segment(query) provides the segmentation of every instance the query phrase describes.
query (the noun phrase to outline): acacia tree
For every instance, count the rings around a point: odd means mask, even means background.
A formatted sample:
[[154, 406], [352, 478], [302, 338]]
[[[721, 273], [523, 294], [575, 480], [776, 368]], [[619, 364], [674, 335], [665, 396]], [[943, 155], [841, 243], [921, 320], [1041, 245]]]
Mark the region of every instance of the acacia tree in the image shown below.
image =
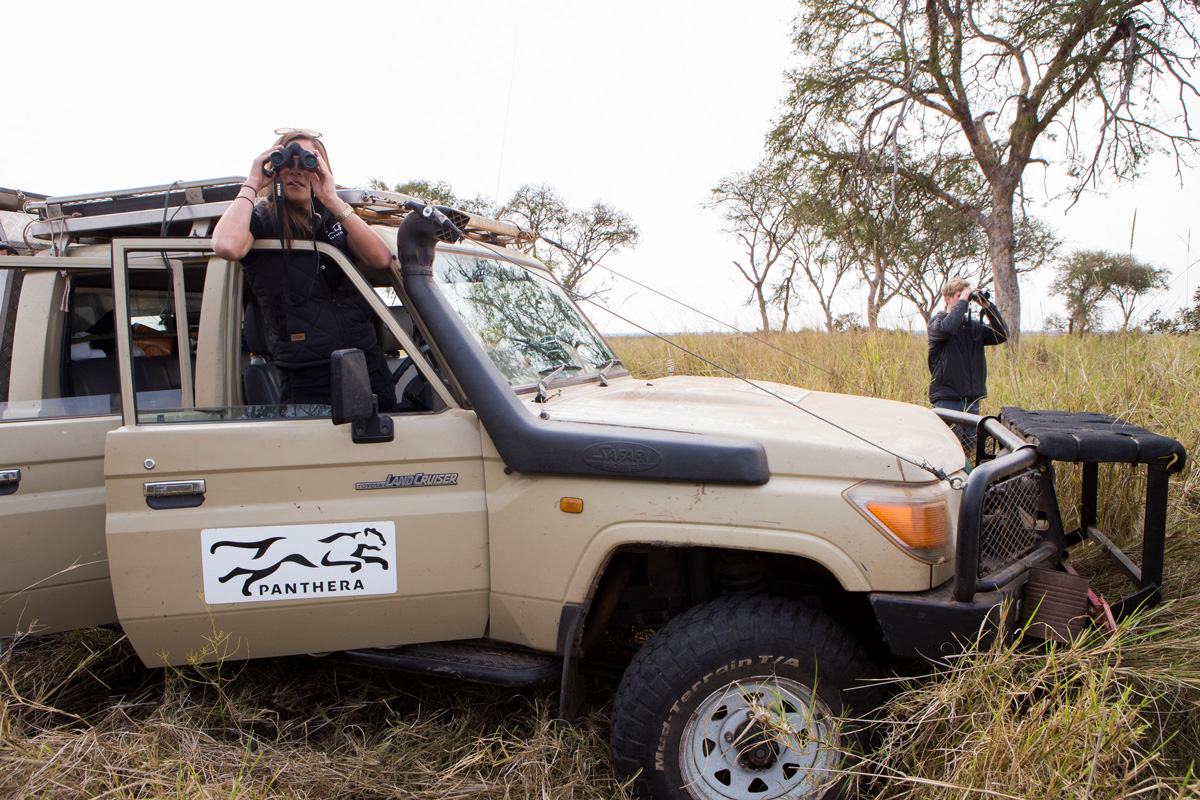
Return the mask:
[[765, 162], [750, 172], [737, 174], [723, 180], [712, 190], [713, 198], [707, 206], [723, 212], [727, 230], [742, 243], [746, 257], [732, 262], [752, 288], [749, 301], [757, 306], [763, 331], [771, 330], [770, 309], [779, 309], [780, 331], [787, 331], [794, 305], [806, 295], [805, 285], [814, 290], [828, 329], [832, 333], [837, 325], [832, 306], [839, 287], [860, 265], [854, 256], [852, 247], [841, 245], [836, 238], [842, 231], [839, 209], [816, 187], [820, 185], [820, 176], [780, 168], [778, 164]]
[[[866, 318], [868, 327], [877, 328], [879, 315], [886, 304], [899, 297], [913, 302], [927, 322], [938, 304], [941, 289], [950, 275], [987, 270], [978, 230], [973, 221], [957, 207], [948, 206], [940, 196], [913, 182], [899, 181], [889, 184], [865, 183], [856, 165], [858, 154], [816, 138], [807, 141], [802, 151], [776, 154], [787, 165], [779, 171], [803, 175], [811, 199], [804, 204], [805, 217], [817, 220], [829, 240], [855, 263], [860, 283], [867, 289]], [[961, 160], [944, 159], [927, 167], [965, 195], [978, 190], [978, 183]], [[895, 153], [897, 168], [909, 172], [922, 167], [909, 164], [905, 152]]]
[[1068, 313], [1067, 328], [1069, 333], [1083, 333], [1095, 329], [1100, 317], [1100, 303], [1109, 297], [1117, 302], [1123, 315], [1123, 330], [1127, 330], [1136, 300], [1154, 289], [1165, 286], [1168, 272], [1138, 261], [1131, 256], [1104, 251], [1075, 251], [1061, 263], [1052, 290], [1065, 299]]
[[583, 286], [603, 258], [622, 249], [635, 247], [640, 239], [640, 231], [627, 213], [601, 202], [596, 202], [586, 209], [573, 210], [553, 188], [545, 184], [521, 186], [502, 207], [497, 208], [486, 198], [480, 195], [470, 198], [458, 196], [446, 181], [413, 180], [392, 186], [381, 180], [373, 179], [369, 188], [406, 194], [435, 204], [448, 206], [480, 215], [512, 219], [535, 236], [531, 248], [535, 257], [551, 270], [568, 291], [584, 298], [596, 296], [604, 291], [603, 285]]
[[[544, 232], [548, 235], [560, 232], [570, 223], [571, 211], [564, 199], [551, 187], [545, 184], [535, 185], [526, 185], [520, 186], [498, 214], [507, 217], [515, 216], [526, 229], [536, 232]], [[535, 240], [533, 253], [544, 263], [554, 260], [553, 253], [544, 253]]]
[[919, 198], [911, 193], [905, 193], [889, 202], [874, 194], [855, 192], [850, 187], [857, 180], [853, 170], [847, 167], [850, 154], [825, 148], [819, 158], [814, 152], [778, 154], [775, 173], [782, 181], [791, 176], [801, 181], [804, 189], [799, 207], [802, 225], [815, 227], [838, 250], [839, 258], [825, 263], [852, 265], [860, 285], [866, 289], [866, 320], [868, 328], [877, 329], [879, 315], [883, 308], [904, 290], [905, 271], [901, 266], [906, 240], [917, 217], [925, 211]]
[[1054, 293], [1064, 298], [1067, 314], [1067, 333], [1087, 333], [1098, 326], [1100, 318], [1099, 305], [1107, 292], [1107, 286], [1104, 280], [1103, 273], [1108, 254], [1098, 251], [1075, 251], [1060, 264], [1052, 289]]
[[900, 288], [900, 295], [914, 304], [926, 324], [941, 305], [941, 289], [954, 276], [974, 274], [972, 285], [979, 287], [989, 283], [985, 261], [980, 258], [982, 248], [977, 228], [970, 220], [956, 210], [943, 205], [930, 209], [913, 227], [912, 235], [904, 244], [901, 261], [906, 276]]
[[762, 331], [771, 331], [769, 309], [773, 302], [782, 302], [786, 317], [790, 302], [791, 281], [786, 279], [778, 286], [787, 286], [787, 291], [779, 292], [769, 282], [777, 266], [788, 267], [788, 249], [796, 237], [795, 205], [796, 199], [789, 182], [780, 180], [769, 166], [761, 165], [754, 170], [725, 178], [712, 189], [712, 198], [706, 205], [721, 212], [725, 221], [726, 231], [736, 236], [744, 248], [745, 258], [732, 262], [751, 287], [750, 303], [754, 303], [759, 311]]
[[560, 233], [560, 242], [568, 248], [563, 254], [566, 268], [558, 273], [559, 279], [568, 290], [580, 296], [594, 296], [598, 291], [586, 291], [581, 288], [596, 266], [607, 256], [625, 249], [635, 247], [640, 240], [640, 231], [628, 214], [608, 204], [597, 201], [586, 208], [577, 210], [572, 213], [570, 226]]
[[480, 195], [470, 198], [460, 197], [456, 195], [451, 185], [444, 181], [432, 181], [424, 179], [416, 179], [392, 186], [379, 179], [372, 179], [367, 186], [372, 189], [402, 193], [429, 203], [450, 207], [477, 214], [488, 216], [494, 212], [491, 202], [486, 198]]
[[1138, 300], [1155, 289], [1162, 289], [1168, 287], [1169, 271], [1139, 261], [1128, 255], [1114, 256], [1114, 262], [1110, 269], [1110, 285], [1108, 294], [1118, 305], [1122, 314], [1122, 330], [1127, 332]]
[[901, 250], [904, 225], [893, 218], [875, 213], [877, 209], [869, 202], [855, 202], [853, 198], [843, 194], [843, 201], [832, 208], [833, 213], [831, 233], [836, 236], [840, 246], [845, 248], [857, 268], [859, 281], [867, 289], [866, 304], [866, 322], [869, 329], [877, 329], [879, 314], [890, 301], [901, 293], [905, 279], [904, 271], [897, 267], [896, 262]]
[[821, 223], [810, 219], [809, 215], [814, 207], [820, 207], [819, 198], [811, 194], [802, 197], [798, 207], [798, 228], [796, 237], [788, 248], [790, 264], [787, 279], [788, 287], [795, 285], [798, 270], [815, 293], [824, 318], [826, 329], [830, 334], [836, 331], [838, 323], [833, 310], [834, 300], [843, 281], [854, 272], [855, 263], [847, 248], [841, 247], [826, 237]]
[[[1014, 254], [1014, 206], [1027, 165], [1041, 159], [1034, 150], [1057, 124], [1068, 172], [1077, 179], [1076, 192], [1093, 185], [1102, 169], [1131, 176], [1165, 136], [1180, 157], [1196, 150], [1184, 103], [1197, 92], [1186, 76], [1196, 60], [1198, 9], [1190, 0], [928, 0], [804, 0], [794, 28], [794, 45], [804, 64], [790, 73], [792, 85], [785, 112], [771, 138], [773, 148], [801, 152], [807, 140], [840, 130], [857, 146], [855, 168], [869, 183], [911, 181], [974, 218], [987, 236], [989, 260], [1002, 313], [1010, 320], [1020, 320], [1020, 296]], [[913, 146], [929, 157], [968, 157], [989, 190], [983, 198], [961, 197], [928, 170], [908, 170], [887, 154]], [[1177, 82], [1181, 117], [1169, 120], [1160, 113], [1152, 79], [1160, 77]]]
[[[555, 190], [545, 184], [536, 186], [524, 185], [518, 189], [498, 214], [514, 219], [537, 236], [533, 246], [535, 256], [550, 268], [568, 291], [581, 298], [594, 297], [606, 291], [603, 282], [589, 281], [595, 268], [608, 255], [636, 246], [640, 240], [640, 231], [628, 213], [598, 201], [583, 209], [571, 209]], [[539, 246], [538, 239], [550, 243], [550, 247]]]

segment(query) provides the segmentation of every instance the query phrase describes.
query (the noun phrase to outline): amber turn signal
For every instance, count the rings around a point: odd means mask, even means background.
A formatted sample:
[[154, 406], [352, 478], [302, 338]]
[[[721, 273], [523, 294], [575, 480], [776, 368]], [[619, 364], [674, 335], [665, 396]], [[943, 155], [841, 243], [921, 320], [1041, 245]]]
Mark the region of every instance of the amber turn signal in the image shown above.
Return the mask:
[[916, 550], [929, 551], [944, 547], [949, 542], [950, 524], [945, 502], [927, 503], [908, 505], [895, 505], [877, 501], [865, 503], [867, 510], [878, 519], [899, 539], [909, 547]]
[[953, 527], [947, 500], [939, 484], [914, 485], [874, 483], [866, 482], [855, 486], [845, 492], [845, 497], [878, 528], [887, 534], [913, 556], [928, 563], [941, 563], [953, 556]]

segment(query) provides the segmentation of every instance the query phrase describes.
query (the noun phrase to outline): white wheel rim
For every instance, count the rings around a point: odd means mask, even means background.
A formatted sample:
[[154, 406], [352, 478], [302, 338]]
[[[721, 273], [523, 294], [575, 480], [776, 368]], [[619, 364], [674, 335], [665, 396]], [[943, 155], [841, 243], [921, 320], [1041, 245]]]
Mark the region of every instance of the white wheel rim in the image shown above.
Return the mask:
[[835, 779], [839, 760], [840, 726], [826, 704], [807, 686], [784, 678], [764, 676], [729, 683], [708, 696], [694, 711], [684, 730], [680, 747], [680, 768], [690, 794], [701, 800], [768, 800], [821, 797]]

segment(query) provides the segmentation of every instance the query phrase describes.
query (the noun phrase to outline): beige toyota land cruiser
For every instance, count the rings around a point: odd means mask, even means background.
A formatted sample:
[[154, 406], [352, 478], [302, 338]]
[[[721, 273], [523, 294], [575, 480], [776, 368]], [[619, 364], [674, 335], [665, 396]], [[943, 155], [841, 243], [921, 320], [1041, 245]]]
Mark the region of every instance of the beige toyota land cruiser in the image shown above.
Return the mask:
[[[1057, 568], [1065, 548], [1049, 463], [1000, 421], [784, 385], [699, 377], [634, 378], [547, 270], [522, 252], [517, 227], [382, 192], [342, 191], [342, 196], [398, 250], [385, 284], [372, 286], [341, 252], [326, 251], [369, 302], [396, 381], [400, 411], [378, 415], [358, 350], [336, 355], [332, 406], [280, 404], [277, 373], [240, 266], [213, 255], [208, 236], [241, 182], [235, 178], [86, 196], [5, 200], [32, 215], [17, 256], [0, 258], [0, 538], [0, 636], [21, 637], [117, 622], [147, 666], [322, 652], [349, 662], [515, 685], [559, 682], [562, 715], [569, 719], [582, 699], [579, 671], [627, 652], [613, 713], [612, 744], [616, 767], [657, 798], [820, 797], [827, 791], [847, 729], [841, 719], [876, 702], [864, 684], [889, 657], [933, 656], [1012, 625], [1030, 568]], [[989, 452], [973, 472], [948, 422], [977, 429]]]

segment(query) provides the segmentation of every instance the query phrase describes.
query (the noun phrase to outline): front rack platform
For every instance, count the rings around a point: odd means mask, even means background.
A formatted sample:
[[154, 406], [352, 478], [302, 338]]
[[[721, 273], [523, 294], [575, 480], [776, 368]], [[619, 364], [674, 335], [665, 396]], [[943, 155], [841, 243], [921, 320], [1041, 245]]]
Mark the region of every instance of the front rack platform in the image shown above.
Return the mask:
[[[1035, 445], [1038, 453], [1049, 460], [1082, 464], [1082, 474], [1079, 527], [1066, 533], [1066, 543], [1070, 545], [1090, 539], [1102, 547], [1137, 588], [1136, 592], [1111, 606], [1117, 618], [1126, 616], [1140, 606], [1154, 605], [1161, 601], [1163, 575], [1169, 476], [1182, 470], [1186, 463], [1186, 450], [1178, 441], [1104, 414], [1090, 412], [1030, 411], [1015, 407], [1003, 407], [1000, 418], [1007, 426]], [[1145, 464], [1147, 468], [1147, 485], [1140, 566], [1097, 528], [1099, 469], [1101, 463]]]

